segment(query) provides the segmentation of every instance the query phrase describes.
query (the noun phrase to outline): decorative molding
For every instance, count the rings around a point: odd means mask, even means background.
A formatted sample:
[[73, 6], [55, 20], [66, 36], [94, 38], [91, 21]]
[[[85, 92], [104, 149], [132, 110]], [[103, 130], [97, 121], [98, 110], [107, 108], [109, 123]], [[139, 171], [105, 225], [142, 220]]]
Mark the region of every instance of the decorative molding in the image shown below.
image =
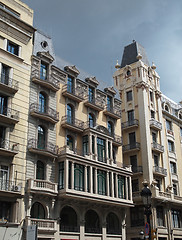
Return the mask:
[[71, 65], [73, 66], [65, 66], [64, 69], [65, 71], [76, 76], [78, 76], [80, 73], [78, 69], [77, 69], [75, 65]]

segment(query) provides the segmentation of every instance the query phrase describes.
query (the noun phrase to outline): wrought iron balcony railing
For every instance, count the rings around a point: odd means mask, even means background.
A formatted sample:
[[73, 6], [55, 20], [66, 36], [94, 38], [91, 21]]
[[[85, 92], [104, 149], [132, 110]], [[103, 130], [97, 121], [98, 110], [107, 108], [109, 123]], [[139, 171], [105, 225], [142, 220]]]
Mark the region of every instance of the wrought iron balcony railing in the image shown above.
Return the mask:
[[36, 149], [40, 151], [41, 151], [45, 152], [43, 151], [49, 152], [55, 155], [59, 154], [58, 153], [58, 146], [52, 143], [48, 142], [41, 142], [36, 139], [29, 139], [28, 144], [28, 149]]
[[161, 145], [156, 142], [153, 142], [152, 144], [152, 148], [157, 151], [162, 152], [164, 152], [164, 146]]
[[167, 176], [167, 169], [157, 166], [154, 166], [154, 172]]
[[1, 74], [0, 77], [0, 84], [3, 84], [9, 87], [10, 88], [15, 89], [13, 90], [18, 91], [18, 81], [15, 80], [4, 74]]
[[84, 122], [75, 118], [71, 118], [73, 117], [66, 115], [62, 117], [61, 124], [67, 124], [83, 130], [84, 126]]
[[88, 94], [85, 98], [86, 101], [85, 104], [91, 106], [92, 107], [93, 105], [93, 108], [97, 108], [101, 110], [105, 109], [104, 108], [104, 101], [100, 100], [102, 99], [95, 98], [91, 98]]
[[140, 149], [140, 143], [136, 142], [137, 143], [128, 144], [123, 146], [123, 151], [127, 151], [131, 150]]
[[19, 149], [19, 143], [10, 141], [6, 139], [0, 139], [0, 149], [5, 149], [3, 150], [10, 151], [16, 153], [18, 153]]
[[126, 128], [130, 127], [137, 126], [139, 125], [139, 121], [137, 119], [133, 119], [135, 120], [132, 120], [122, 123], [122, 127], [123, 129]]
[[30, 106], [30, 113], [35, 112], [41, 115], [45, 116], [50, 117], [56, 121], [59, 121], [59, 113], [55, 110], [49, 107], [45, 108], [47, 109], [42, 109], [40, 104], [36, 103], [32, 103]]
[[132, 172], [135, 173], [142, 173], [143, 171], [143, 166], [132, 166]]
[[16, 121], [19, 121], [19, 111], [12, 109], [8, 107], [1, 107], [0, 105], [0, 115], [3, 115]]
[[108, 104], [106, 110], [111, 113], [119, 117], [120, 119], [121, 115], [121, 110], [113, 106], [109, 105]]
[[72, 95], [81, 99], [84, 99], [84, 93], [83, 91], [76, 88], [72, 86], [73, 87], [69, 86], [71, 85], [65, 84], [62, 89], [62, 94], [64, 95], [68, 95], [66, 94]]
[[162, 124], [158, 121], [152, 118], [150, 121], [150, 126], [156, 129], [161, 130], [162, 128]]
[[85, 152], [81, 150], [77, 149], [70, 149], [69, 146], [65, 145], [65, 146], [59, 148], [58, 152], [59, 156], [60, 154], [69, 153], [81, 156], [84, 156], [89, 155], [89, 152]]

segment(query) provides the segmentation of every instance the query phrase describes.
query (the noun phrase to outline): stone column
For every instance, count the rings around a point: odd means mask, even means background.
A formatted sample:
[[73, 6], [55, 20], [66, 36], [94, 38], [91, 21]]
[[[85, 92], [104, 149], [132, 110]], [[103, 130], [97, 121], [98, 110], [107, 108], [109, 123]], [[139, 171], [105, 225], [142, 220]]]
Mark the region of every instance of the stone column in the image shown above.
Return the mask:
[[115, 174], [115, 188], [116, 194], [116, 198], [118, 198], [118, 174]]
[[98, 188], [97, 190], [98, 185], [97, 178], [97, 168], [95, 168], [95, 177], [94, 175], [95, 181], [95, 186], [94, 187], [96, 195], [98, 192]]
[[106, 176], [107, 180], [106, 184], [107, 182], [107, 196], [110, 196], [110, 192], [109, 189], [110, 191], [109, 184], [109, 171], [107, 171]]
[[114, 197], [114, 186], [115, 188], [114, 183], [114, 176], [112, 171], [111, 173], [111, 196]]
[[93, 168], [94, 167], [90, 166], [90, 187], [89, 185], [90, 189], [90, 193], [93, 193], [93, 176], [92, 178], [93, 172]]
[[87, 166], [85, 166], [84, 169], [84, 191], [87, 192]]
[[97, 161], [98, 160], [97, 151], [97, 138], [95, 134], [95, 160]]
[[71, 189], [74, 189], [74, 162], [71, 162]]
[[64, 164], [65, 162], [65, 175], [64, 175], [65, 189], [67, 192], [68, 188], [68, 181], [69, 177], [68, 179], [69, 175], [68, 177], [69, 173], [69, 168], [68, 170], [69, 166], [69, 161], [67, 160], [65, 160]]

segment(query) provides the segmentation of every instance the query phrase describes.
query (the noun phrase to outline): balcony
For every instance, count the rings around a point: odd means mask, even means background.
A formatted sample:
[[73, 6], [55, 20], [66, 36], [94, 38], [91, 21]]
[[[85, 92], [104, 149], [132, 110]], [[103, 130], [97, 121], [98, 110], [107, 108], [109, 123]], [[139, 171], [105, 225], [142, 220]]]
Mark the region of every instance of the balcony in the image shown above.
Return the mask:
[[0, 108], [0, 122], [6, 124], [11, 125], [11, 124], [13, 125], [19, 122], [19, 111], [9, 108]]
[[139, 151], [140, 149], [140, 143], [136, 142], [137, 143], [134, 143], [126, 145], [123, 146], [123, 152], [135, 151]]
[[34, 69], [32, 72], [31, 79], [32, 77], [32, 82], [33, 82], [49, 89], [55, 92], [59, 90], [60, 88], [60, 84], [59, 80], [55, 79], [54, 77], [50, 75], [46, 78], [44, 80], [44, 78], [40, 76], [40, 73], [38, 69]]
[[16, 155], [17, 153], [18, 155], [19, 149], [19, 143], [10, 141], [6, 139], [2, 139], [4, 140], [0, 140], [0, 156], [12, 157]]
[[14, 181], [4, 180], [0, 179], [0, 194], [1, 196], [12, 197], [21, 197], [21, 185], [18, 184], [17, 186], [17, 183]]
[[62, 155], [61, 156], [65, 154], [69, 154], [73, 156], [74, 154], [75, 156], [73, 157], [80, 156], [89, 156], [89, 153], [85, 153], [81, 150], [77, 149], [70, 149], [69, 146], [65, 145], [65, 146], [59, 148], [58, 153], [58, 155]]
[[28, 144], [28, 150], [32, 153], [39, 154], [37, 155], [42, 155], [48, 157], [53, 158], [57, 157], [58, 151], [58, 146], [53, 144], [49, 142], [44, 143], [40, 143], [35, 139], [29, 139]]
[[153, 173], [157, 175], [163, 176], [167, 176], [167, 169], [157, 166], [154, 166], [153, 169]]
[[155, 142], [153, 142], [152, 145], [152, 150], [158, 152], [159, 153], [163, 153], [164, 151], [164, 146], [161, 145]]
[[[53, 238], [54, 240], [54, 235], [53, 236], [52, 234], [54, 234], [54, 232], [56, 232], [56, 220], [46, 219], [38, 219], [27, 217], [26, 220], [26, 225], [36, 225], [38, 228], [38, 236], [40, 232], [41, 233], [45, 232], [49, 233], [49, 237]], [[51, 231], [53, 233], [51, 234]]]
[[75, 88], [71, 88], [69, 85], [65, 84], [62, 89], [62, 95], [71, 99], [74, 101], [79, 102], [83, 101], [84, 97], [84, 93], [83, 91], [79, 91], [79, 90]]
[[45, 112], [42, 112], [39, 104], [35, 103], [32, 103], [30, 106], [30, 115], [34, 117], [39, 118], [46, 121], [50, 122], [54, 124], [58, 122], [59, 120], [59, 113], [55, 110], [51, 108], [50, 107], [45, 110]]
[[162, 130], [162, 124], [158, 121], [152, 118], [150, 121], [150, 127], [154, 129], [159, 131]]
[[88, 95], [85, 99], [84, 105], [93, 109], [97, 111], [103, 111], [104, 109], [104, 102], [99, 99], [95, 98], [97, 99], [91, 99]]
[[143, 172], [143, 166], [132, 166], [132, 170], [133, 174], [142, 174]]
[[75, 118], [71, 118], [70, 116], [66, 115], [62, 117], [61, 124], [62, 127], [65, 128], [69, 129], [75, 132], [83, 132], [84, 126], [84, 122]]
[[56, 196], [58, 192], [57, 189], [57, 184], [55, 183], [50, 182], [50, 181], [34, 179], [29, 179], [28, 182], [28, 192], [41, 194], [42, 195], [52, 196]]
[[138, 127], [139, 125], [139, 121], [136, 119], [122, 123], [122, 129], [124, 130], [129, 128]]
[[104, 114], [107, 116], [109, 116], [116, 119], [120, 119], [121, 117], [121, 110], [117, 108], [113, 107], [109, 105], [108, 104], [105, 110], [104, 109]]
[[1, 74], [0, 81], [0, 90], [1, 92], [6, 94], [9, 95], [15, 94], [18, 90], [18, 81], [14, 80], [11, 78], [3, 74]]
[[117, 146], [121, 146], [122, 144], [122, 137], [118, 135], [114, 134], [112, 134], [113, 138], [113, 144]]

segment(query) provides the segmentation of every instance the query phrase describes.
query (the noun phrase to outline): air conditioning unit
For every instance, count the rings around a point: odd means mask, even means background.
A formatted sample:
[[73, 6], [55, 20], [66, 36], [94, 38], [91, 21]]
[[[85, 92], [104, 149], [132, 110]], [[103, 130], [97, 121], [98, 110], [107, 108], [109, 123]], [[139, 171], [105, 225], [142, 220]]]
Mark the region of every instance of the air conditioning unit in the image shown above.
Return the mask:
[[13, 185], [12, 187], [12, 191], [20, 192], [21, 190], [21, 186]]

